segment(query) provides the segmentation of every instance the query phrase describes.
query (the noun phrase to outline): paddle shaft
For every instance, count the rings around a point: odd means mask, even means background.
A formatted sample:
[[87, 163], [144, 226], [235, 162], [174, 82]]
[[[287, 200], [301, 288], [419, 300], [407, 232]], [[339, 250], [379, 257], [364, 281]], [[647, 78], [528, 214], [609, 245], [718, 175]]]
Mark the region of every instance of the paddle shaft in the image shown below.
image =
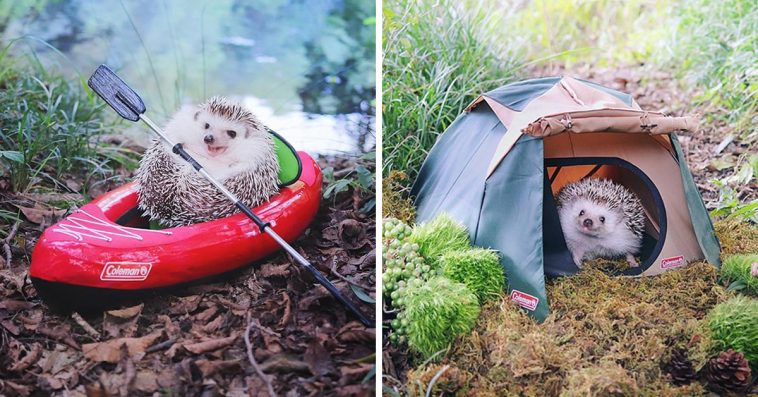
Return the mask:
[[236, 207], [253, 221], [261, 231], [266, 233], [272, 238], [301, 265], [307, 269], [321, 285], [323, 285], [332, 295], [352, 312], [362, 324], [368, 327], [374, 326], [367, 318], [352, 302], [345, 298], [343, 294], [311, 264], [291, 246], [273, 230], [269, 223], [262, 220], [243, 202], [216, 180], [190, 155], [185, 151], [181, 145], [172, 141], [159, 126], [152, 122], [148, 117], [143, 114], [139, 114], [139, 118], [165, 142], [172, 147], [172, 151], [181, 157], [187, 162], [231, 201]]

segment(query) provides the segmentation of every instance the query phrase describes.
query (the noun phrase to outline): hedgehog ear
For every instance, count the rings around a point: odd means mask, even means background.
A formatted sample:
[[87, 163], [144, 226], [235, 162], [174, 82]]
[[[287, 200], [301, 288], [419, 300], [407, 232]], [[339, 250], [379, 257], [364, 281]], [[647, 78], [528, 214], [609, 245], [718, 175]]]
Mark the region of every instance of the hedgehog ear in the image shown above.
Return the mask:
[[245, 138], [249, 138], [250, 134], [250, 129], [249, 127], [245, 127]]
[[199, 116], [200, 111], [199, 110], [195, 112], [194, 116], [194, 120], [197, 121]]

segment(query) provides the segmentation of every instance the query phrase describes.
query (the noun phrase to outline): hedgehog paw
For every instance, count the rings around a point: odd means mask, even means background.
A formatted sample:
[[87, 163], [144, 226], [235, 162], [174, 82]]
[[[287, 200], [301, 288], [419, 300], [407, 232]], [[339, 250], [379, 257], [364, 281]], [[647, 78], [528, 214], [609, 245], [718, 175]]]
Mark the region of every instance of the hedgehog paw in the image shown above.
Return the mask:
[[635, 257], [631, 254], [627, 254], [626, 258], [631, 268], [632, 267], [639, 267], [639, 263], [636, 261]]

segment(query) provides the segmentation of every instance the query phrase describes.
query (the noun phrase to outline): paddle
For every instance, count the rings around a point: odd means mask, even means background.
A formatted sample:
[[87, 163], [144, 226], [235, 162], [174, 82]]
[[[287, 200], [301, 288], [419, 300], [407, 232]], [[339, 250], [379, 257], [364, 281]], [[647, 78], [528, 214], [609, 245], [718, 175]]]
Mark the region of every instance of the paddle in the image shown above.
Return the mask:
[[144, 114], [146, 110], [144, 103], [137, 93], [105, 65], [100, 65], [88, 80], [88, 85], [123, 118], [132, 121], [142, 120], [165, 142], [172, 147], [172, 151], [178, 155], [187, 162], [199, 173], [228, 198], [236, 207], [256, 224], [261, 232], [265, 232], [272, 238], [301, 265], [305, 267], [315, 278], [322, 285], [339, 301], [355, 315], [361, 323], [368, 327], [373, 326], [361, 311], [350, 301], [346, 299], [336, 287], [292, 247], [277, 234], [268, 223], [262, 220], [243, 202], [216, 180], [193, 158], [184, 150], [181, 144], [175, 143], [154, 123]]

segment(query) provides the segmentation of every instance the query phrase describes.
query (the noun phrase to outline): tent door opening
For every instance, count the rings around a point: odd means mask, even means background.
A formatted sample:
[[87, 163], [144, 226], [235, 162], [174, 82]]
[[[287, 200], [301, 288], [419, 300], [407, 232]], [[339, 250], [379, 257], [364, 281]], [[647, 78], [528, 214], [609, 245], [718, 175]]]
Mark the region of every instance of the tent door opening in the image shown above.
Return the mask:
[[600, 178], [609, 179], [624, 186], [638, 196], [644, 209], [646, 221], [642, 247], [639, 256], [640, 267], [626, 269], [621, 274], [630, 276], [639, 275], [651, 266], [660, 253], [666, 236], [666, 217], [665, 208], [660, 193], [647, 175], [628, 161], [614, 157], [575, 157], [571, 158], [546, 158], [544, 162], [545, 168], [545, 180], [543, 190], [543, 250], [545, 274], [553, 277], [574, 274], [580, 270], [574, 263], [565, 242], [565, 238], [560, 224], [555, 196], [563, 186], [586, 178]]

